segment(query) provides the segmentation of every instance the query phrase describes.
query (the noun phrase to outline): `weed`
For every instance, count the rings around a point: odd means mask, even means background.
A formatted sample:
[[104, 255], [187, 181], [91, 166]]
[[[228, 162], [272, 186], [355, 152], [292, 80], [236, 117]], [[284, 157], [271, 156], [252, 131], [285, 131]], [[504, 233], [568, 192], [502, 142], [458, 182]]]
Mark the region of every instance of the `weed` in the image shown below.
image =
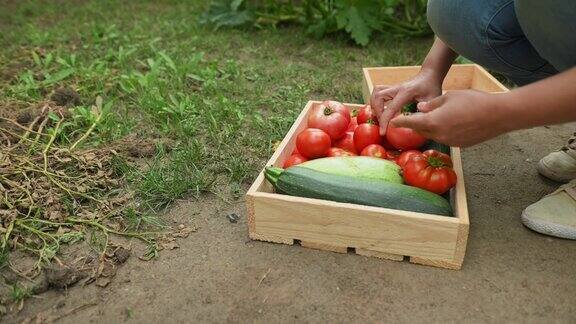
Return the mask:
[[203, 146], [197, 142], [193, 142], [189, 144], [175, 149], [169, 157], [162, 154], [156, 156], [145, 171], [140, 171], [134, 168], [133, 173], [130, 177], [135, 184], [142, 203], [152, 212], [156, 212], [164, 208], [177, 199], [187, 195], [198, 198], [200, 193], [210, 191], [211, 187], [214, 182], [215, 178], [206, 167], [205, 155]]
[[19, 302], [27, 298], [28, 297], [32, 296], [33, 292], [29, 289], [21, 285], [16, 283], [16, 284], [11, 285], [10, 297], [13, 302]]

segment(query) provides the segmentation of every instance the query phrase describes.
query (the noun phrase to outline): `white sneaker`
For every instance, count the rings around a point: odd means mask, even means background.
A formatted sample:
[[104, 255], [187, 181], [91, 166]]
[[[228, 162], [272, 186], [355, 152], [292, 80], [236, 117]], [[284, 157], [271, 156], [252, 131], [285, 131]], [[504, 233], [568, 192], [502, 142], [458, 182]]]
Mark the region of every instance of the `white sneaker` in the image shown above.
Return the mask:
[[572, 180], [567, 184], [561, 186], [554, 192], [546, 196], [537, 202], [529, 206], [523, 211], [521, 219], [523, 224], [530, 229], [543, 234], [563, 238], [576, 240], [576, 180]]
[[565, 183], [576, 178], [576, 132], [575, 135], [570, 138], [566, 146], [559, 150], [551, 153], [541, 159], [537, 165], [537, 169], [540, 174], [555, 181]]

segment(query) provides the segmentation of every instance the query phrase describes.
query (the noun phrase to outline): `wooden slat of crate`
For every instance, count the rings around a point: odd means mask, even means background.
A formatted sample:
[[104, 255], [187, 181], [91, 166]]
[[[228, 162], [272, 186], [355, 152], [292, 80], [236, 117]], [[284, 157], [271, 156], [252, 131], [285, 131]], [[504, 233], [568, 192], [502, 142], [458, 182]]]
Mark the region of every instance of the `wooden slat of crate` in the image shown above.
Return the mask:
[[[488, 92], [504, 92], [509, 90], [480, 66], [475, 64], [455, 64], [450, 69], [445, 79], [442, 87], [444, 91], [454, 90], [473, 89]], [[407, 66], [403, 67], [373, 67], [363, 68], [363, 73], [364, 77], [363, 84], [363, 96], [365, 103], [369, 103], [370, 97], [374, 86], [382, 85], [386, 86], [395, 85], [409, 80], [415, 76], [420, 70], [421, 66]]]
[[312, 199], [267, 193], [254, 193], [254, 208], [259, 211], [255, 229], [257, 233], [265, 236], [297, 239], [303, 242], [312, 242], [345, 248], [361, 248], [379, 252], [435, 259], [452, 259], [455, 254], [459, 223], [457, 218], [437, 219], [437, 217], [416, 213]]

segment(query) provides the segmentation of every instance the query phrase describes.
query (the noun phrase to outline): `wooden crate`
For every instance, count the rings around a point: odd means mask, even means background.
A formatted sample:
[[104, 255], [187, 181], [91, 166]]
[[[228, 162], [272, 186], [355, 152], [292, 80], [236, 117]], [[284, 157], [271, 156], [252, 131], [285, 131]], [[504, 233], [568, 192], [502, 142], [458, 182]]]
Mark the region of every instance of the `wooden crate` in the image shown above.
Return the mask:
[[[451, 90], [473, 89], [491, 93], [508, 91], [508, 89], [480, 66], [475, 64], [458, 64], [452, 66], [447, 75], [442, 86], [444, 91]], [[420, 70], [420, 66], [404, 66], [402, 67], [375, 67], [363, 68], [364, 81], [363, 84], [363, 97], [365, 103], [369, 103], [370, 96], [374, 87], [378, 85], [393, 85], [401, 83], [410, 79], [416, 75]]]
[[[451, 190], [451, 203], [455, 212], [455, 217], [449, 217], [405, 211], [276, 194], [261, 172], [246, 194], [246, 201], [248, 213], [249, 235], [251, 239], [292, 245], [298, 242], [305, 247], [343, 253], [354, 251], [356, 254], [400, 261], [406, 256], [410, 262], [452, 269], [460, 269], [464, 258], [468, 236], [469, 222], [463, 171], [459, 148], [451, 148], [451, 154], [458, 181], [456, 187]], [[312, 107], [319, 101], [309, 101], [279, 146], [266, 165], [282, 166], [295, 147], [296, 136], [307, 127], [307, 119]], [[380, 71], [386, 74], [394, 74], [393, 70], [398, 69], [400, 76], [395, 79], [383, 77], [377, 80], [386, 82], [408, 78], [418, 67], [401, 67], [399, 68], [378, 68], [365, 70], [371, 78], [379, 78], [380, 74], [374, 71]], [[455, 74], [452, 70], [448, 77], [457, 77], [464, 82], [474, 80], [474, 76], [465, 78], [462, 71]], [[469, 65], [461, 67], [470, 73], [477, 73], [477, 67]], [[372, 89], [372, 80], [365, 84], [368, 89]], [[350, 108], [363, 106], [354, 104], [345, 104]], [[448, 80], [447, 84], [458, 84]], [[506, 90], [503, 86], [497, 90]]]

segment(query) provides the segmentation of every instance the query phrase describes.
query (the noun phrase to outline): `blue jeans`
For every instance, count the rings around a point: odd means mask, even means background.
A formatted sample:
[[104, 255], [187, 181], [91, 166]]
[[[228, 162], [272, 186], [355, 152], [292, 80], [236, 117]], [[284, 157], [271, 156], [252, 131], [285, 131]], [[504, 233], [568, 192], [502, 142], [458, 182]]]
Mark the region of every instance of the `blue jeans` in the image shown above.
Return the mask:
[[456, 52], [466, 58], [503, 75], [518, 85], [524, 85], [553, 75], [576, 65], [576, 1], [571, 0], [429, 0], [427, 12], [428, 21], [437, 36]]

